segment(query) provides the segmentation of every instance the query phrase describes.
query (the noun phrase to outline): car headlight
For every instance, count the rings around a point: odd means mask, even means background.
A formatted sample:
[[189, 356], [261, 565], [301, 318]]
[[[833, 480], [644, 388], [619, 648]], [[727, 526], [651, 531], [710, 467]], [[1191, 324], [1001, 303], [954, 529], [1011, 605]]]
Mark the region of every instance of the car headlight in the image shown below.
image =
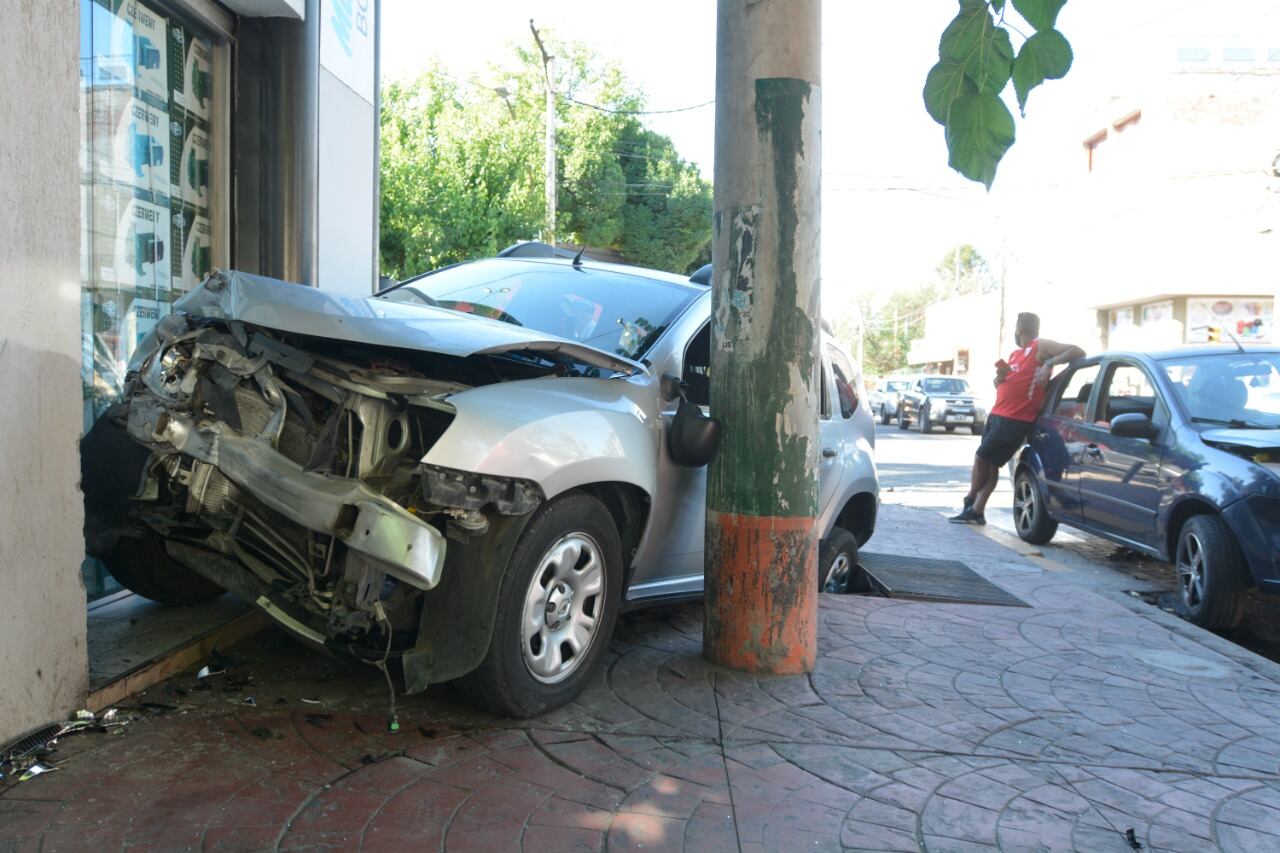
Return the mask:
[[932, 413], [933, 412], [941, 414], [947, 412], [947, 403], [943, 400], [934, 399], [929, 401], [929, 407]]

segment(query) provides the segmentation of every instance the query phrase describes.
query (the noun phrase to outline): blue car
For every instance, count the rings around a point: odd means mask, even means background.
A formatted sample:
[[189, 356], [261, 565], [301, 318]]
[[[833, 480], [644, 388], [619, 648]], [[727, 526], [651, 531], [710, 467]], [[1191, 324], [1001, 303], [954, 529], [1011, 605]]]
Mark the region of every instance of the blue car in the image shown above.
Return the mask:
[[1047, 544], [1062, 523], [1176, 565], [1179, 593], [1190, 620], [1205, 628], [1229, 629], [1241, 619], [1244, 594], [1249, 587], [1280, 593], [1280, 349], [1232, 347], [1218, 344], [1153, 353], [1107, 353], [1073, 363], [1052, 385], [1028, 443], [1014, 461], [1014, 522], [1019, 537], [1032, 544]]

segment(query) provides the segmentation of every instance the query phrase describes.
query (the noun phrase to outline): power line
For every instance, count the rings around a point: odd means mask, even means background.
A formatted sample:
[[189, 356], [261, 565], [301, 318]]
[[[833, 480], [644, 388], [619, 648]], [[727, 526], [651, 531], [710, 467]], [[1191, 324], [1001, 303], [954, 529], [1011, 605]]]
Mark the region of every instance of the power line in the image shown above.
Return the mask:
[[660, 110], [626, 110], [609, 108], [586, 102], [564, 95], [564, 99], [581, 106], [607, 113], [623, 115], [647, 115], [681, 113], [706, 107], [715, 103], [714, 99], [697, 104], [680, 108]]

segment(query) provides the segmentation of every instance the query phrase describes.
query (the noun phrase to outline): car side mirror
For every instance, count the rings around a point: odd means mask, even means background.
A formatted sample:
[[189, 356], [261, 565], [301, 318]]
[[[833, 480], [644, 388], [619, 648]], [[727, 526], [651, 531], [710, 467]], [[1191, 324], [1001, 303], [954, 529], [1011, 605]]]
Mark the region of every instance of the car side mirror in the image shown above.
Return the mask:
[[1147, 415], [1142, 413], [1127, 413], [1118, 415], [1111, 420], [1110, 433], [1117, 437], [1153, 440], [1158, 436], [1159, 430]]
[[700, 468], [709, 463], [718, 450], [721, 439], [721, 422], [702, 413], [701, 408], [682, 396], [677, 411], [668, 430], [668, 451], [673, 462], [683, 467]]
[[686, 396], [687, 390], [687, 382], [674, 374], [664, 374], [660, 380], [660, 392], [663, 400], [669, 402]]

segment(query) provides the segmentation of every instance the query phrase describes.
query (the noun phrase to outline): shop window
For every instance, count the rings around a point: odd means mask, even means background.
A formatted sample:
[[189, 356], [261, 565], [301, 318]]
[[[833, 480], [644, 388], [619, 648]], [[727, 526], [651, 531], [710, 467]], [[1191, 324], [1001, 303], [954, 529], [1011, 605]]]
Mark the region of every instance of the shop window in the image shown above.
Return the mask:
[[[83, 414], [85, 431], [121, 396], [126, 366], [136, 345], [181, 296], [200, 282], [212, 268], [211, 207], [214, 183], [213, 147], [214, 120], [214, 44], [152, 5], [136, 0], [81, 0], [80, 65], [81, 132], [79, 166], [81, 194], [81, 289]], [[86, 582], [91, 598], [113, 591], [109, 577], [86, 570]]]
[[1251, 47], [1227, 47], [1223, 49], [1223, 60], [1227, 62], [1254, 62], [1256, 54], [1255, 49]]

